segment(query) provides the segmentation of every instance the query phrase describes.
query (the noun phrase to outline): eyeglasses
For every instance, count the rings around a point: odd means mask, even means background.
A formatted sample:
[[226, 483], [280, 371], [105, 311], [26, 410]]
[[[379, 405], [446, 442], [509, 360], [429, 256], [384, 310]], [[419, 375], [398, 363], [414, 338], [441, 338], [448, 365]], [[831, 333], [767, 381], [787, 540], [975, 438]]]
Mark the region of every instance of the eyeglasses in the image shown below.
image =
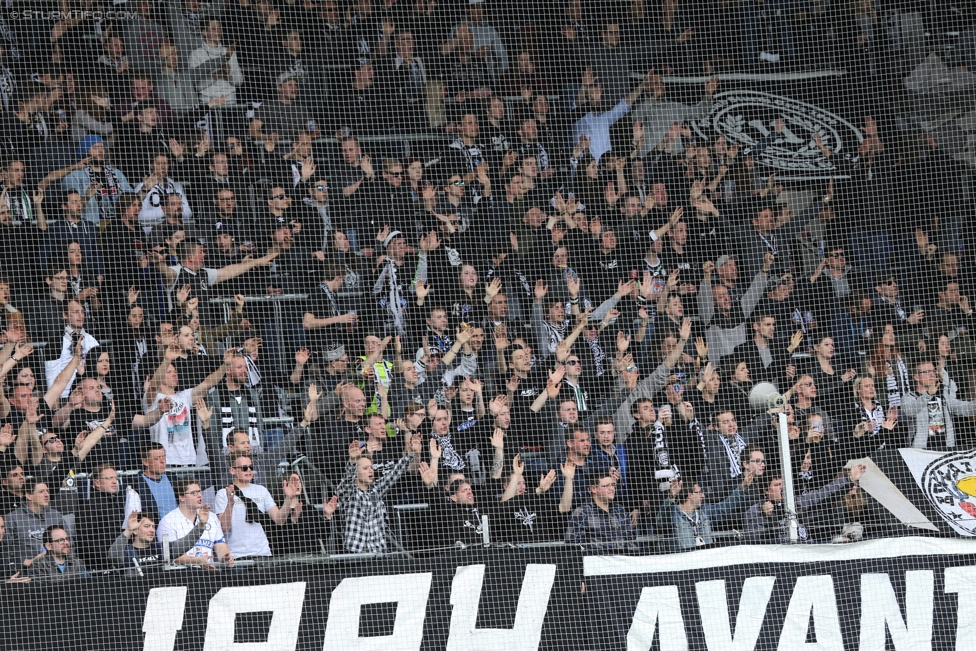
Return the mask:
[[607, 488], [616, 487], [617, 483], [616, 482], [612, 482], [608, 484], [598, 484], [599, 488]]
[[753, 459], [749, 462], [762, 465], [766, 465], [766, 460], [764, 459]]
[[845, 257], [845, 256], [844, 252], [837, 252], [835, 253], [831, 253], [830, 252], [829, 257], [834, 259], [841, 258]]
[[241, 466], [235, 466], [235, 469], [239, 470], [243, 472], [248, 472], [253, 470], [253, 466], [251, 465], [243, 465]]
[[52, 539], [51, 541], [52, 545], [54, 543], [60, 544], [65, 543], [69, 543], [71, 540], [67, 537], [62, 537], [64, 538]]
[[56, 436], [53, 437], [47, 439], [43, 442], [45, 446], [46, 445], [49, 444], [53, 442], [60, 441], [60, 437]]
[[187, 496], [191, 496], [202, 495], [202, 490], [199, 489], [191, 491], [188, 491], [184, 494]]

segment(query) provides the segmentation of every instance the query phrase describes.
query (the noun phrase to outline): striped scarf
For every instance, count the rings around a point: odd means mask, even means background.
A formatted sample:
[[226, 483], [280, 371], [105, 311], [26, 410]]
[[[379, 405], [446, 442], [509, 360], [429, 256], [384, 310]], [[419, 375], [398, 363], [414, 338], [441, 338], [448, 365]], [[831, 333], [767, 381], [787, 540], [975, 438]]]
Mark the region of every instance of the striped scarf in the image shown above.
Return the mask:
[[242, 407], [244, 402], [247, 401], [247, 431], [253, 454], [259, 454], [261, 447], [261, 434], [258, 422], [256, 405], [249, 399], [249, 395], [243, 392], [237, 397], [231, 395], [225, 386], [221, 385], [218, 391], [220, 401], [219, 410], [223, 448], [228, 449], [228, 438], [236, 429], [233, 404], [236, 403]]

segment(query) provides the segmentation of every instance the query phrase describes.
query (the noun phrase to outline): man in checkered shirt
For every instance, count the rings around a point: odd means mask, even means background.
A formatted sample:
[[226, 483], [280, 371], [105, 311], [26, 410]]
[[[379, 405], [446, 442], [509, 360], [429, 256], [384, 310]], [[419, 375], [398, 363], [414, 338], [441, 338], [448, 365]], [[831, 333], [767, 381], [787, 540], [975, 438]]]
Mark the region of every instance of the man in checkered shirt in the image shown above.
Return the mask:
[[[391, 470], [374, 482], [374, 473], [371, 459], [364, 453], [366, 449], [357, 439], [349, 445], [349, 459], [344, 476], [337, 488], [338, 504], [343, 510], [345, 518], [344, 545], [350, 553], [382, 553], [386, 551], [387, 513], [383, 497], [419, 455], [422, 449], [422, 437], [415, 434], [408, 442], [404, 455]], [[325, 504], [327, 518], [335, 509], [336, 505], [335, 501]]]

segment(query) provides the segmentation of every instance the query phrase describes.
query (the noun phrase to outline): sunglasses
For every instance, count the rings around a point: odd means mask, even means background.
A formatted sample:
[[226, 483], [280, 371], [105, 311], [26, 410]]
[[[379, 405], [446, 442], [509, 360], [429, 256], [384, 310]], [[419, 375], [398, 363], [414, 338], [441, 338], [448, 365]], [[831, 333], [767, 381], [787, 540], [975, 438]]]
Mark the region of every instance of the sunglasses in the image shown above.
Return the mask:
[[329, 189], [329, 185], [327, 185], [320, 184], [315, 186], [315, 189], [322, 191]]
[[273, 195], [272, 198], [274, 200], [278, 200], [283, 199], [288, 195], [282, 194], [275, 194], [277, 195]]
[[580, 365], [580, 361], [578, 360], [569, 360], [565, 363], [570, 366], [578, 366]]
[[248, 472], [253, 470], [253, 466], [251, 465], [243, 465], [241, 466], [235, 466], [235, 469], [237, 469], [244, 472]]
[[53, 443], [61, 440], [60, 437], [56, 436], [43, 441], [45, 445]]
[[841, 258], [845, 257], [845, 256], [844, 252], [837, 252], [835, 253], [831, 253], [830, 252], [829, 257], [834, 259]]
[[458, 181], [454, 181], [451, 183], [455, 186], [464, 186], [466, 185], [464, 181], [462, 180], [456, 180]]

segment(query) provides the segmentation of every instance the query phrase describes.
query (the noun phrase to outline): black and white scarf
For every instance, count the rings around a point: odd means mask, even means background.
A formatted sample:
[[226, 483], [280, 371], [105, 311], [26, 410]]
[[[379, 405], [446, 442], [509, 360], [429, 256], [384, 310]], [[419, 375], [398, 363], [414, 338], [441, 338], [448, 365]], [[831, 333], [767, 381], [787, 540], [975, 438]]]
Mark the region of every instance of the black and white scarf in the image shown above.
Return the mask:
[[606, 354], [600, 345], [598, 336], [591, 339], [586, 338], [586, 340], [592, 352], [595, 369], [595, 375], [600, 378], [605, 372], [604, 363], [606, 359]]
[[736, 433], [731, 439], [723, 435], [719, 434], [720, 439], [725, 448], [729, 462], [730, 477], [735, 478], [742, 475], [740, 456], [746, 445], [740, 434]]
[[248, 395], [244, 393], [234, 396], [222, 385], [219, 389], [218, 395], [220, 399], [219, 411], [220, 411], [222, 441], [224, 450], [228, 448], [228, 438], [236, 429], [232, 406], [233, 401], [240, 403], [244, 400], [248, 400], [247, 407], [248, 422], [247, 431], [252, 451], [259, 454], [261, 446], [260, 430], [258, 424], [256, 405], [252, 404]]
[[436, 439], [442, 450], [441, 465], [455, 471], [460, 471], [465, 469], [468, 465], [454, 447], [451, 441], [451, 433], [440, 435], [432, 432], [430, 435]]
[[103, 176], [104, 180], [98, 194], [100, 217], [104, 219], [110, 219], [114, 217], [115, 213], [115, 204], [118, 200], [121, 192], [118, 179], [113, 169], [107, 165], [101, 166], [101, 172], [97, 172], [91, 165], [84, 166], [89, 179], [89, 185], [96, 183], [96, 179]]
[[10, 210], [11, 224], [14, 226], [21, 226], [27, 224], [37, 225], [33, 214], [31, 200], [23, 186], [6, 187], [7, 197], [7, 206]]

